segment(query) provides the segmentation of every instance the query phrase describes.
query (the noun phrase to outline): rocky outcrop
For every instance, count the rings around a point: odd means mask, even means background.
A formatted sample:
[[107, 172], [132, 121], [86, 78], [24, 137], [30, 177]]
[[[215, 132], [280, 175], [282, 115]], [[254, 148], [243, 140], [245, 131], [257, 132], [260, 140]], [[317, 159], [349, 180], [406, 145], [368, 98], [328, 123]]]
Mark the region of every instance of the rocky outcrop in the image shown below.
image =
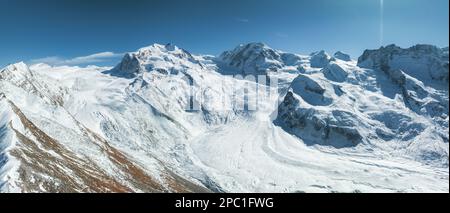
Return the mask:
[[363, 135], [359, 132], [358, 127], [362, 124], [357, 120], [357, 116], [347, 111], [339, 110], [328, 111], [319, 109], [302, 107], [300, 103], [301, 100], [292, 92], [288, 92], [283, 101], [279, 107], [278, 116], [275, 122], [289, 132], [301, 138], [307, 143], [312, 145], [315, 144], [328, 145], [339, 148], [353, 146], [355, 146], [363, 140]]
[[141, 63], [138, 57], [135, 55], [131, 53], [126, 53], [122, 60], [114, 69], [121, 72], [124, 76], [128, 76], [132, 77], [143, 71], [144, 69], [141, 65]]
[[340, 60], [345, 61], [351, 61], [351, 59], [350, 55], [347, 54], [340, 51], [336, 51], [338, 52], [334, 53], [333, 57]]
[[324, 87], [318, 82], [314, 80], [310, 77], [306, 75], [301, 74], [296, 78], [295, 78], [291, 84], [291, 88], [292, 92], [301, 97], [305, 101], [309, 104], [315, 106], [326, 106], [331, 104], [332, 103], [332, 99], [328, 93], [325, 93], [326, 91]]

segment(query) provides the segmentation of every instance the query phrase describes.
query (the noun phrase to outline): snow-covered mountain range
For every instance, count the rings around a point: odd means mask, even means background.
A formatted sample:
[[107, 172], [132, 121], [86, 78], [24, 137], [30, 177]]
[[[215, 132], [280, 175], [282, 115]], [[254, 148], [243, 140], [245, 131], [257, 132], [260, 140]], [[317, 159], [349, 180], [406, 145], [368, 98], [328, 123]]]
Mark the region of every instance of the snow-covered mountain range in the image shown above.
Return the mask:
[[323, 51], [302, 55], [275, 50], [262, 43], [249, 43], [224, 52], [220, 56], [194, 55], [176, 46], [155, 44], [125, 55], [116, 67], [74, 67], [19, 63], [8, 66], [0, 70], [0, 192], [449, 192], [449, 58], [448, 49], [427, 45], [418, 45], [405, 49], [392, 45], [375, 50], [366, 50], [356, 61], [342, 51], [331, 55]]

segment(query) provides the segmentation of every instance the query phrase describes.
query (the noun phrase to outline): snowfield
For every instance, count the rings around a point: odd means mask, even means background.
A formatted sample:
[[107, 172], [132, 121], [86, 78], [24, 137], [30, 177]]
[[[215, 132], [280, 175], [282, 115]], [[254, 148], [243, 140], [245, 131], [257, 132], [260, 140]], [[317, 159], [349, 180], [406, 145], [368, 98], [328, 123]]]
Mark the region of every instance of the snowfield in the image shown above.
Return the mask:
[[449, 192], [448, 48], [439, 48], [429, 45], [419, 45], [406, 49], [392, 45], [375, 50], [367, 50], [357, 61], [341, 51], [329, 56], [324, 50], [303, 56], [275, 50], [262, 43], [252, 43], [239, 46], [218, 56], [194, 55], [176, 46], [155, 44], [125, 55], [122, 61], [115, 67], [54, 67], [44, 64], [27, 65], [23, 63], [10, 65], [0, 71], [0, 192], [6, 192]]

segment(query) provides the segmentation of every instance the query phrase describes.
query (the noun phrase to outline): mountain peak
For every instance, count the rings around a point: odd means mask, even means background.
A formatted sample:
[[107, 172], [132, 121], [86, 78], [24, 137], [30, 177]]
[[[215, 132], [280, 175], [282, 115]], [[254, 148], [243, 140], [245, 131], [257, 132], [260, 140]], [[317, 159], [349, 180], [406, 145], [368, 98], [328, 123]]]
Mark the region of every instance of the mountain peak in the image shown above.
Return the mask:
[[251, 43], [243, 44], [238, 45], [241, 46], [245, 46], [257, 48], [257, 47], [260, 48], [271, 48], [268, 45], [262, 42], [249, 42]]
[[185, 50], [174, 45], [169, 43], [165, 45], [155, 43], [155, 44], [145, 47], [139, 49], [138, 51], [125, 54], [122, 60], [113, 70], [114, 74], [122, 76], [131, 77], [136, 76], [136, 75], [145, 71], [151, 71], [155, 70], [162, 73], [176, 73], [184, 68], [197, 66], [202, 67], [202, 65], [196, 60], [192, 54]]
[[30, 69], [29, 69], [28, 65], [23, 62], [17, 62], [19, 63], [11, 64], [2, 69], [0, 69], [0, 79], [4, 78], [8, 79], [15, 78], [13, 79], [19, 78], [23, 78], [20, 76], [24, 76], [31, 75]]
[[265, 44], [260, 42], [253, 42], [255, 43], [242, 44], [238, 46], [232, 50], [223, 52], [220, 56], [220, 60], [227, 64], [227, 65], [238, 69], [244, 74], [264, 74], [268, 71], [274, 71], [282, 67], [283, 62], [281, 56], [279, 52], [271, 48]]
[[149, 46], [145, 47], [139, 49], [138, 52], [167, 52], [182, 51], [182, 49], [171, 43], [168, 43], [164, 45], [162, 44], [155, 43]]
[[29, 70], [28, 65], [27, 65], [22, 61], [20, 61], [20, 62], [12, 64], [9, 65], [2, 69], [2, 71], [7, 70], [11, 71], [22, 70]]
[[236, 47], [232, 50], [228, 51], [226, 51], [221, 55], [228, 54], [239, 54], [245, 52], [257, 53], [261, 53], [267, 51], [276, 51], [264, 43], [262, 42], [251, 42], [246, 44], [241, 44]]
[[318, 68], [322, 68], [326, 67], [329, 63], [331, 59], [331, 58], [328, 53], [323, 50], [315, 52], [314, 52], [310, 54], [310, 59], [311, 67]]

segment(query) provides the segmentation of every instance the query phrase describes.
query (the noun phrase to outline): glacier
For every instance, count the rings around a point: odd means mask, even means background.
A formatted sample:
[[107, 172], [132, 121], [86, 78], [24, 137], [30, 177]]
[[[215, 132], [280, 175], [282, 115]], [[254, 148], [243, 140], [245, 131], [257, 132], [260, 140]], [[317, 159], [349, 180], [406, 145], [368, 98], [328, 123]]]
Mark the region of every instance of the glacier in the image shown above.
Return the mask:
[[155, 44], [126, 54], [115, 67], [76, 67], [18, 63], [7, 66], [0, 71], [0, 192], [7, 192], [449, 192], [448, 49], [427, 45], [418, 45], [408, 48], [391, 45], [374, 50], [367, 50], [356, 60], [339, 51], [332, 55], [322, 50], [308, 55], [289, 53], [274, 49], [263, 43], [251, 43], [240, 45], [217, 56], [196, 55], [172, 44]]

